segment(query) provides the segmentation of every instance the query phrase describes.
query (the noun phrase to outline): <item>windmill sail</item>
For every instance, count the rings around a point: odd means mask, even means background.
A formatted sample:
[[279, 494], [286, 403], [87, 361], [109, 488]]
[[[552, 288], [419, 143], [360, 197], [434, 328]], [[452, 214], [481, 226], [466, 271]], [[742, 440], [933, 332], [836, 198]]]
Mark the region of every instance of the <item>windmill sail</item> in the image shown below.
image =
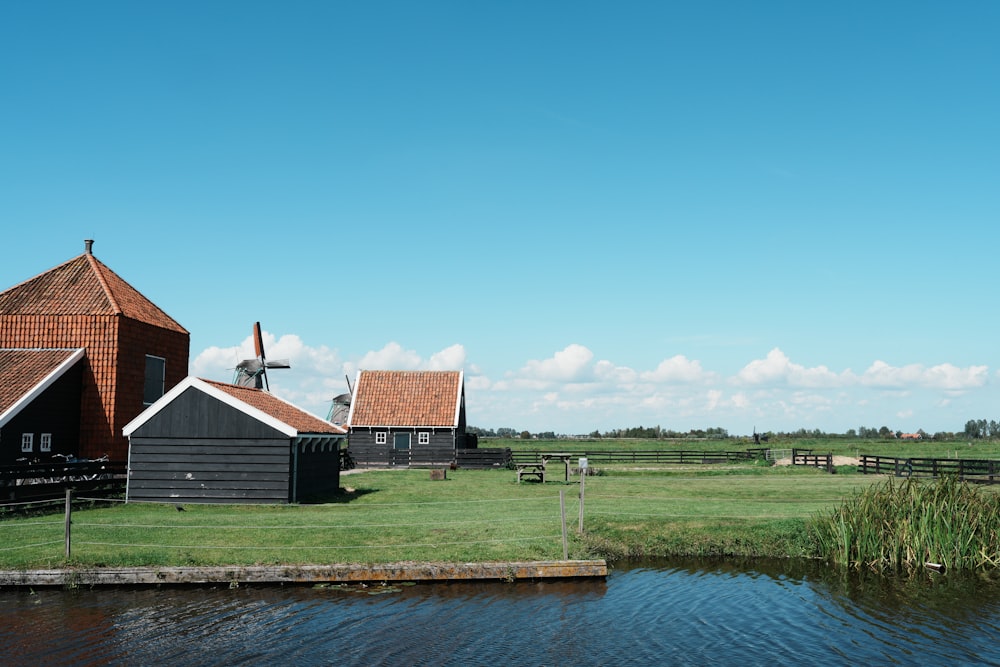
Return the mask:
[[285, 359], [268, 361], [265, 356], [262, 334], [259, 322], [255, 322], [253, 329], [253, 336], [256, 358], [242, 361], [236, 366], [233, 384], [245, 387], [269, 390], [266, 372], [268, 368], [283, 369], [290, 368], [289, 360]]

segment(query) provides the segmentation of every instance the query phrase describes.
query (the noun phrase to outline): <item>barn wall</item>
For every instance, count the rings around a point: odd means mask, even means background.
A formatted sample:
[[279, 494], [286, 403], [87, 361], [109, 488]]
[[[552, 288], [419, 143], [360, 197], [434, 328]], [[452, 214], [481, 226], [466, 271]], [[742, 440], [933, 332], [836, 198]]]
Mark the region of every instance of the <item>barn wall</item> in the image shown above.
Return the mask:
[[290, 481], [290, 443], [288, 438], [256, 439], [238, 439], [137, 437], [133, 434], [130, 445], [127, 500], [185, 503], [283, 503], [288, 501]]
[[[454, 461], [456, 445], [455, 434], [452, 429], [412, 428], [394, 427], [380, 430], [387, 433], [387, 441], [385, 445], [375, 443], [375, 434], [379, 429], [352, 429], [349, 436], [348, 449], [357, 466], [391, 466], [395, 467], [447, 465]], [[411, 434], [411, 449], [407, 452], [393, 449], [393, 435], [400, 432]], [[430, 432], [430, 442], [426, 445], [418, 444], [418, 432]]]
[[[49, 461], [54, 454], [79, 456], [80, 426], [80, 401], [84, 363], [80, 361], [68, 370], [25, 407], [0, 430], [0, 465], [14, 464], [18, 458], [38, 459], [43, 462]], [[32, 433], [34, 437], [33, 453], [21, 453], [21, 437], [23, 433]], [[52, 452], [40, 452], [41, 433], [50, 433], [52, 437]]]
[[338, 491], [340, 486], [340, 439], [326, 438], [318, 442], [307, 439], [296, 444], [297, 450], [293, 464], [295, 468], [294, 496], [292, 500], [298, 502], [308, 502], [312, 500], [321, 500], [323, 496], [328, 496]]
[[189, 387], [156, 414], [151, 417], [131, 434], [133, 439], [151, 437], [201, 439], [284, 439], [287, 446], [288, 436], [222, 401], [194, 387]]
[[288, 503], [290, 488], [291, 438], [218, 399], [192, 387], [187, 389], [132, 433], [130, 440], [127, 499], [137, 501], [228, 503]]

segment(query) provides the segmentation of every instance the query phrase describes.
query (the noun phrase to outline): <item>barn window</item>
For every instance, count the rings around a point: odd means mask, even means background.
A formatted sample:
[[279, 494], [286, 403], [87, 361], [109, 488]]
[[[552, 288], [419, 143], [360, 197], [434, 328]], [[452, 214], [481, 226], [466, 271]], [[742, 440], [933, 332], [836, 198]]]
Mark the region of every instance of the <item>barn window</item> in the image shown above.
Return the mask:
[[387, 440], [387, 436], [386, 432], [376, 432], [375, 437], [375, 444], [386, 444]]
[[420, 432], [418, 435], [418, 444], [423, 445], [427, 445], [430, 441], [429, 432]]
[[21, 441], [21, 452], [33, 452], [33, 433], [23, 433]]
[[51, 452], [52, 448], [52, 433], [42, 433], [40, 437], [40, 452]]
[[143, 401], [144, 405], [151, 405], [164, 395], [165, 376], [165, 359], [149, 355], [146, 355]]

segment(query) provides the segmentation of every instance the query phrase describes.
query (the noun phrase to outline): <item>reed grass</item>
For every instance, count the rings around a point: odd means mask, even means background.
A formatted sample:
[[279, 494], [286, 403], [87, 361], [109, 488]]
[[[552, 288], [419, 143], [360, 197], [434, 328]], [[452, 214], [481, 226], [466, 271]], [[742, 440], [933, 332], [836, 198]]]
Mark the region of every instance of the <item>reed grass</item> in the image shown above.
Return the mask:
[[907, 479], [901, 483], [889, 477], [882, 483], [860, 490], [828, 514], [818, 517], [812, 528], [821, 556], [836, 564], [857, 568], [902, 572], [934, 564], [953, 570], [996, 568], [1000, 563], [1000, 497], [996, 492], [959, 481], [953, 477], [943, 477], [936, 480]]

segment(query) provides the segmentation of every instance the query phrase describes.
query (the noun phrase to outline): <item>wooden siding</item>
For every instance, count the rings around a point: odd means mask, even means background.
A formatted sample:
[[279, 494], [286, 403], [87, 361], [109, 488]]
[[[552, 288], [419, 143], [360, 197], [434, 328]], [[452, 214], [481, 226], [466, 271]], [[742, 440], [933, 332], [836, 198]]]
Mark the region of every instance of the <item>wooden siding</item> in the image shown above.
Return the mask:
[[156, 438], [137, 437], [133, 433], [130, 449], [127, 500], [136, 501], [223, 503], [283, 503], [289, 501], [290, 471], [290, 443], [286, 437], [268, 439]]
[[189, 387], [178, 396], [166, 407], [150, 418], [132, 433], [133, 440], [156, 436], [187, 439], [266, 439], [281, 438], [288, 445], [287, 435], [251, 417], [244, 412], [193, 387]]
[[194, 387], [188, 387], [131, 433], [127, 500], [185, 503], [276, 503], [295, 502], [336, 492], [339, 488], [340, 435], [308, 434], [293, 438], [229, 404]]
[[[53, 454], [80, 456], [79, 446], [80, 436], [80, 401], [83, 370], [83, 361], [77, 363], [27, 405], [0, 430], [0, 465], [15, 463], [18, 458], [38, 459], [42, 461], [50, 460]], [[23, 433], [33, 433], [33, 450], [30, 454], [21, 452], [21, 437]], [[40, 452], [41, 433], [50, 433], [52, 437], [52, 452]]]
[[[443, 430], [435, 430], [428, 428], [395, 428], [380, 431], [386, 433], [386, 444], [376, 444], [375, 435], [379, 430], [359, 429], [351, 431], [348, 441], [348, 449], [357, 467], [380, 466], [388, 466], [395, 467], [445, 465], [452, 463], [456, 458], [455, 433], [451, 429]], [[396, 450], [393, 444], [396, 433], [408, 433], [411, 438], [409, 450]], [[418, 444], [418, 435], [421, 431], [429, 433], [429, 443], [425, 445]]]
[[340, 481], [340, 439], [324, 438], [320, 439], [307, 437], [296, 444], [297, 449], [294, 464], [294, 478], [291, 501], [296, 502], [307, 502], [321, 499], [339, 491]]

